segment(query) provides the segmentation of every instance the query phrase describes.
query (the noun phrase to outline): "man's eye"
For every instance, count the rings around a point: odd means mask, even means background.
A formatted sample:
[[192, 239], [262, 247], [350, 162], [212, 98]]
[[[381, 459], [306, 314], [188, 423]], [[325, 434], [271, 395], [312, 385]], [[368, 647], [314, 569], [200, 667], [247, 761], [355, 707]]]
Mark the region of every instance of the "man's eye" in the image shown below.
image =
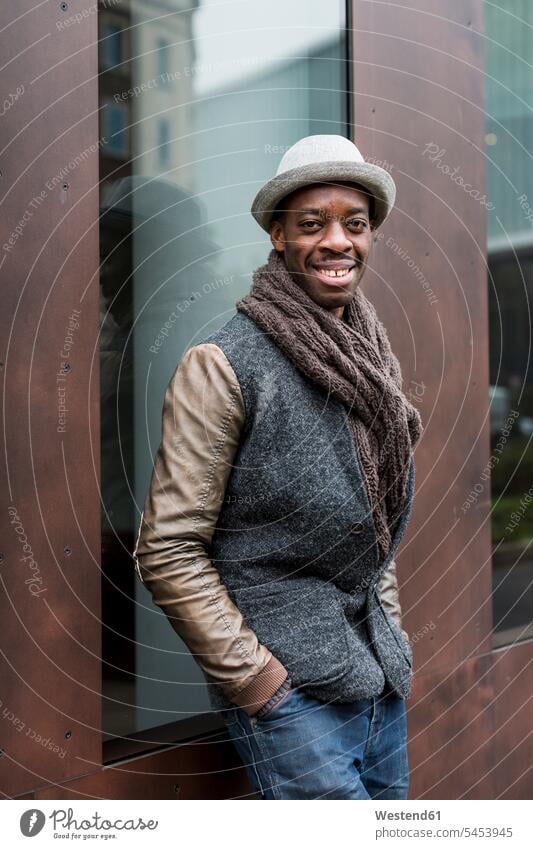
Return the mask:
[[362, 219], [352, 219], [347, 222], [349, 226], [354, 227], [358, 229], [363, 229], [367, 227], [368, 223], [366, 220]]
[[311, 229], [315, 227], [316, 226], [320, 226], [320, 222], [315, 220], [308, 220], [301, 222], [301, 226], [305, 229]]

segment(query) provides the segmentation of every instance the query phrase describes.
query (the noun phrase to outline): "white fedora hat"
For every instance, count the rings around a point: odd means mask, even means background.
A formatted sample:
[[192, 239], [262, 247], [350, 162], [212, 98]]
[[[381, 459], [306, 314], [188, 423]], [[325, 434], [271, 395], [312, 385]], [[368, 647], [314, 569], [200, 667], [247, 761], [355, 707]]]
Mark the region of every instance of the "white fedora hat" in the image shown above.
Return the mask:
[[334, 181], [349, 181], [359, 184], [373, 196], [375, 209], [375, 227], [379, 226], [386, 218], [393, 207], [396, 194], [396, 186], [388, 171], [376, 165], [366, 162], [356, 145], [345, 137], [332, 134], [307, 136], [299, 140], [286, 151], [280, 162], [275, 176], [262, 187], [255, 196], [251, 209], [252, 215], [263, 229], [268, 232], [272, 214], [282, 199], [296, 189], [314, 183], [328, 183]]

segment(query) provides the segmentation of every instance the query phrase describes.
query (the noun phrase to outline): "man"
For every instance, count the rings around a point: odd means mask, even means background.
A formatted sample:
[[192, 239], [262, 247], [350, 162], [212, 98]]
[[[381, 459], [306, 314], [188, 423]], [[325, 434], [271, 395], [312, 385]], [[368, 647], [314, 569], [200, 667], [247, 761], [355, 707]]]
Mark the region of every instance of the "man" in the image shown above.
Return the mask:
[[163, 431], [134, 553], [139, 574], [204, 671], [214, 709], [220, 710], [256, 791], [265, 799], [406, 799], [408, 783], [405, 702], [411, 687], [412, 653], [402, 623], [393, 556], [409, 519], [414, 489], [413, 448], [422, 431], [420, 417], [401, 391], [401, 371], [375, 309], [358, 287], [367, 265], [373, 232], [388, 216], [395, 200], [395, 185], [387, 171], [365, 162], [354, 144], [341, 136], [323, 135], [302, 138], [283, 156], [276, 175], [256, 194], [251, 213], [269, 234], [273, 247], [266, 264], [254, 272], [251, 293], [237, 303], [237, 314], [218, 331], [187, 351], [168, 385], [163, 412]]

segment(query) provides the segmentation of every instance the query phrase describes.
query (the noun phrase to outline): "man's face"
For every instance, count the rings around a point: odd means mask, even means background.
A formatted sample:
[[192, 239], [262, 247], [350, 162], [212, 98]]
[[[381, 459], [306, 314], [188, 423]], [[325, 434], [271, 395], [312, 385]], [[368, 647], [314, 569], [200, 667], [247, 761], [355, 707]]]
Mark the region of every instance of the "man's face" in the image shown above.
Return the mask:
[[270, 236], [273, 247], [284, 254], [285, 263], [294, 281], [318, 304], [342, 317], [344, 307], [352, 298], [365, 270], [372, 241], [372, 227], [369, 218], [369, 197], [352, 183], [332, 183], [327, 185], [317, 184], [306, 186], [291, 193], [279, 204], [284, 211], [280, 220], [272, 221], [270, 228]]

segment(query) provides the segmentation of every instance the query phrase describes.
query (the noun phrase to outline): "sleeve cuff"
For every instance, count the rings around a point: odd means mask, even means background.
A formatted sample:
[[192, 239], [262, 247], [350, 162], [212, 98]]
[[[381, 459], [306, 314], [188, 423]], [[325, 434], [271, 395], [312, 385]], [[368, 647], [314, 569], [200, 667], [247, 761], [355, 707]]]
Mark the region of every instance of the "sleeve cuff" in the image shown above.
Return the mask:
[[288, 676], [288, 671], [276, 657], [272, 656], [268, 662], [247, 686], [232, 698], [233, 702], [244, 710], [250, 715], [257, 713], [270, 699], [277, 691], [284, 682]]

